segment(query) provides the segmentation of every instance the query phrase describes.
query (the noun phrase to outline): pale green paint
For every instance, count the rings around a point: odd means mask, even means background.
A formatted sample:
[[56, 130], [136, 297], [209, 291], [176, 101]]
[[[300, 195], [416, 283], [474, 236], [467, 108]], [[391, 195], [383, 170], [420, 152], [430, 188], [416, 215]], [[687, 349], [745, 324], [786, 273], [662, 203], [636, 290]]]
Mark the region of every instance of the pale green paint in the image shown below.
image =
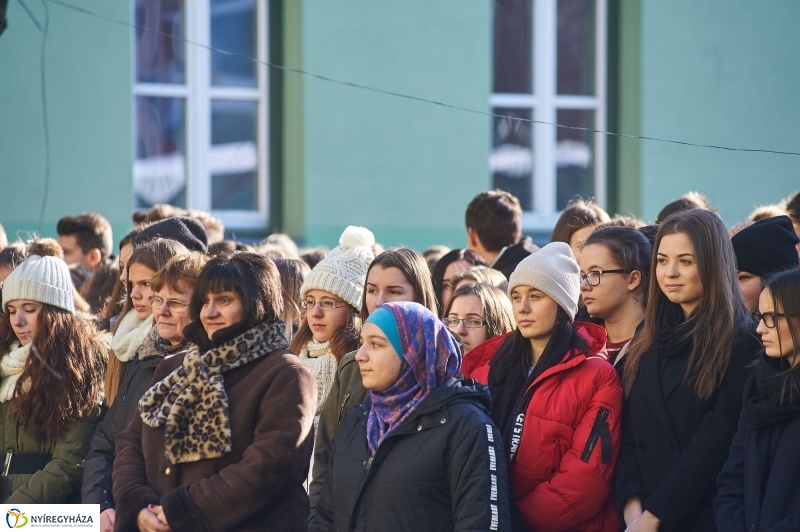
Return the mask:
[[[283, 181], [283, 231], [294, 238], [300, 238], [304, 236], [305, 226], [303, 165], [304, 85], [305, 81], [302, 75], [284, 71], [283, 76], [283, 173], [282, 177]], [[303, 0], [286, 0], [283, 4], [283, 36], [284, 64], [292, 68], [303, 69]]]
[[[488, 159], [491, 140], [491, 118], [331, 83], [306, 76], [303, 87], [303, 131], [305, 207], [305, 235], [307, 243], [333, 245], [346, 225], [355, 224], [372, 228], [385, 247], [403, 244], [421, 249], [432, 244], [464, 245], [464, 211], [474, 195], [490, 186]], [[307, 0], [303, 1], [303, 68], [310, 72], [386, 90], [440, 101], [487, 112], [491, 84], [492, 2], [453, 0], [390, 2]]]
[[[118, 240], [129, 226], [132, 200], [130, 31], [123, 27], [48, 2], [49, 28], [45, 51], [46, 88], [50, 144], [50, 184], [41, 232], [46, 236], [55, 236], [55, 223], [63, 215], [89, 211], [99, 212], [110, 220]], [[44, 191], [45, 149], [40, 73], [41, 34], [18, 2], [11, 1], [8, 7], [9, 28], [0, 38], [0, 188], [2, 195], [0, 218], [11, 238], [37, 230]], [[92, 2], [92, 9], [105, 16], [124, 21], [130, 21], [130, 7], [127, 1]], [[41, 24], [46, 20], [41, 2], [26, 2]]]
[[[641, 131], [643, 135], [725, 146], [800, 151], [800, 99], [796, 96], [800, 82], [800, 70], [796, 66], [800, 51], [800, 33], [796, 30], [800, 16], [800, 3], [795, 0], [756, 2], [745, 0], [642, 0], [641, 19]], [[640, 148], [642, 179], [642, 216], [652, 221], [663, 205], [689, 190], [697, 190], [707, 195], [729, 225], [741, 221], [756, 205], [775, 202], [800, 188], [800, 156], [739, 153], [643, 141]]]
[[[641, 28], [641, 0], [627, 0], [619, 6], [619, 17], [617, 21], [617, 31], [619, 31], [619, 56], [608, 60], [618, 62], [619, 79], [615, 86], [619, 92], [617, 99], [619, 103], [618, 116], [618, 132], [630, 135], [640, 135], [640, 100], [641, 80], [640, 76], [641, 58], [640, 50]], [[641, 191], [640, 180], [641, 170], [640, 149], [641, 145], [640, 141], [629, 139], [618, 139], [610, 145], [617, 147], [618, 166], [617, 171], [617, 193], [616, 204], [618, 213], [632, 214], [641, 212]]]

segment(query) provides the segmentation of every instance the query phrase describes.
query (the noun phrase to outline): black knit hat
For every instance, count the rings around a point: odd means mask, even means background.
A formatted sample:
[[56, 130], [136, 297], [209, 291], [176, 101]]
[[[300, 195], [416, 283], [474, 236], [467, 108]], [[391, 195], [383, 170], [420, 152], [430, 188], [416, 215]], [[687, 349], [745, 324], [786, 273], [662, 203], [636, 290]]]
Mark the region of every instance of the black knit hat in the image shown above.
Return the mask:
[[185, 246], [188, 250], [207, 253], [208, 249], [208, 239], [206, 231], [202, 224], [198, 221], [192, 218], [186, 217], [173, 217], [156, 222], [146, 227], [135, 237], [134, 244], [137, 246], [157, 238], [171, 239], [179, 242]]
[[795, 233], [791, 219], [787, 216], [778, 216], [763, 219], [758, 221], [734, 235], [731, 240], [737, 260], [737, 270], [744, 271], [762, 277], [767, 277], [775, 273], [800, 266], [800, 262], [796, 246], [800, 240]]

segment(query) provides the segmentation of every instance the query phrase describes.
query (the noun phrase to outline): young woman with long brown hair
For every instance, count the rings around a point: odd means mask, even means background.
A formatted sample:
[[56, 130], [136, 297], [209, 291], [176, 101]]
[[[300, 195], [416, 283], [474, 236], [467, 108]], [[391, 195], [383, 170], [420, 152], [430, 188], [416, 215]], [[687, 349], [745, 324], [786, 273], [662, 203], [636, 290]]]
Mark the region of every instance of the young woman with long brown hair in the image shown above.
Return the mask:
[[79, 503], [79, 488], [83, 472], [83, 460], [99, 417], [103, 395], [102, 384], [107, 348], [101, 341], [93, 322], [76, 318], [69, 269], [60, 258], [31, 255], [9, 275], [3, 286], [4, 315], [0, 319], [0, 344], [3, 354], [0, 360], [0, 420], [4, 427], [0, 432], [0, 446], [5, 452], [5, 465], [0, 481], [0, 499], [6, 503]]
[[735, 258], [726, 227], [717, 214], [703, 209], [675, 213], [661, 224], [655, 239], [644, 328], [634, 340], [626, 359], [623, 377], [626, 401], [622, 448], [616, 474], [616, 505], [630, 531], [693, 532], [716, 531], [711, 506], [716, 492], [715, 480], [725, 461], [739, 419], [744, 383], [760, 345], [737, 285]]

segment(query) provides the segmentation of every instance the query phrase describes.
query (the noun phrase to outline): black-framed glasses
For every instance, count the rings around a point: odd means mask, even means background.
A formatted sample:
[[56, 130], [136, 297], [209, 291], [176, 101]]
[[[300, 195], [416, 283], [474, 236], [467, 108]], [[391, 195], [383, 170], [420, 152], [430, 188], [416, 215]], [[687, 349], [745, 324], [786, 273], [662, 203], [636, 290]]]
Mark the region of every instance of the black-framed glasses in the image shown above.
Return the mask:
[[178, 300], [173, 299], [167, 300], [157, 296], [152, 296], [148, 298], [148, 301], [154, 310], [159, 310], [165, 303], [170, 311], [181, 311], [185, 309], [190, 303], [184, 303]]
[[775, 328], [777, 324], [776, 318], [782, 317], [786, 317], [787, 314], [771, 312], [764, 313], [756, 312], [752, 312], [752, 317], [756, 323], [763, 321], [767, 328]]
[[480, 318], [462, 318], [464, 319], [445, 317], [443, 321], [449, 329], [454, 329], [458, 327], [459, 322], [463, 322], [466, 328], [479, 328], [487, 324], [487, 322]]
[[342, 307], [347, 305], [348, 303], [342, 300], [330, 300], [328, 299], [324, 300], [316, 301], [312, 299], [308, 299], [301, 301], [302, 308], [308, 310], [313, 309], [315, 305], [319, 305], [320, 309], [324, 311]]
[[628, 273], [628, 270], [622, 269], [610, 269], [606, 270], [598, 270], [590, 271], [585, 274], [580, 274], [580, 282], [586, 281], [590, 286], [596, 286], [600, 284], [602, 274], [611, 273]]

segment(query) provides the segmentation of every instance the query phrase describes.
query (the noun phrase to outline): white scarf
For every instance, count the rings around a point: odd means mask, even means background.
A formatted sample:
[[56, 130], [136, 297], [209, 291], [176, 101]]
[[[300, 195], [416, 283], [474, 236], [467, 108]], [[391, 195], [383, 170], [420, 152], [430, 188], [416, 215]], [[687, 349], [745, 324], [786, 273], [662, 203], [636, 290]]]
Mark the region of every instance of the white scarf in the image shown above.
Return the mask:
[[[13, 342], [10, 346], [8, 351], [0, 360], [0, 376], [3, 380], [0, 380], [0, 403], [9, 401], [13, 396], [18, 379], [24, 368], [30, 349], [30, 344], [22, 347], [19, 342]], [[28, 391], [30, 384], [28, 381], [23, 387], [23, 391]]]
[[319, 343], [312, 338], [300, 352], [298, 356], [314, 376], [317, 384], [318, 395], [317, 406], [315, 415], [319, 415], [332, 387], [336, 375], [337, 367], [337, 362], [329, 346], [329, 342]]
[[135, 309], [131, 309], [123, 318], [118, 327], [111, 341], [111, 348], [114, 352], [116, 357], [122, 362], [126, 362], [133, 359], [137, 350], [141, 345], [148, 334], [153, 325], [153, 318], [151, 313], [145, 320], [140, 320]]

